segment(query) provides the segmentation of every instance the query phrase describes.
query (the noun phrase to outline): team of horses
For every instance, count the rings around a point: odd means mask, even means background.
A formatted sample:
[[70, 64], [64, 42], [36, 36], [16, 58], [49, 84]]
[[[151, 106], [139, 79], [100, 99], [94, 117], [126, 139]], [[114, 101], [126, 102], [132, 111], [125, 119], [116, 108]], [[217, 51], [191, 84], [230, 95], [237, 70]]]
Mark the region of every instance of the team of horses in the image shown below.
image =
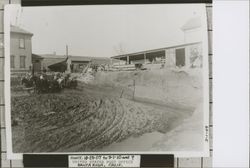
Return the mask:
[[59, 73], [57, 74], [49, 75], [45, 74], [37, 75], [26, 75], [26, 76], [21, 78], [21, 84], [25, 86], [26, 89], [30, 90], [34, 90], [35, 93], [54, 93], [59, 92], [64, 88], [76, 88], [77, 86], [77, 80], [74, 78], [70, 77], [70, 75], [69, 74], [65, 75], [59, 74]]

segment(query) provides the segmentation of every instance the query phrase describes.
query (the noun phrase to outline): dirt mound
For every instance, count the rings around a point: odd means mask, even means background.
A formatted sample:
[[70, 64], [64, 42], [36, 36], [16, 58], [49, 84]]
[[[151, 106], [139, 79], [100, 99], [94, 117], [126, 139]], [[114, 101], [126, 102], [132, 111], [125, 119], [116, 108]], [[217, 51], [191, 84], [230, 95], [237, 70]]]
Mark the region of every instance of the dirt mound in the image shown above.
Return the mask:
[[195, 108], [202, 100], [202, 74], [201, 69], [192, 69], [184, 71], [182, 70], [177, 70], [159, 69], [161, 70], [139, 71], [133, 71], [127, 72], [123, 71], [117, 72], [98, 72], [95, 77], [91, 84], [99, 86], [123, 87], [134, 92], [132, 99], [136, 99], [141, 101], [158, 103], [176, 107], [191, 108]]

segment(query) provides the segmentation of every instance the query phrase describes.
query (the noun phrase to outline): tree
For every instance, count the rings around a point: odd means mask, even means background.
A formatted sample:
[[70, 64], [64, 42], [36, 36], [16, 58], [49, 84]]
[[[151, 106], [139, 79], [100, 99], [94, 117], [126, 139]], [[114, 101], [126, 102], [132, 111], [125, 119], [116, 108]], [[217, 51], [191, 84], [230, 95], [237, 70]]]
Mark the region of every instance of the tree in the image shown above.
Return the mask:
[[114, 46], [114, 50], [117, 55], [125, 55], [127, 52], [127, 50], [124, 44], [125, 43], [120, 42], [117, 46]]

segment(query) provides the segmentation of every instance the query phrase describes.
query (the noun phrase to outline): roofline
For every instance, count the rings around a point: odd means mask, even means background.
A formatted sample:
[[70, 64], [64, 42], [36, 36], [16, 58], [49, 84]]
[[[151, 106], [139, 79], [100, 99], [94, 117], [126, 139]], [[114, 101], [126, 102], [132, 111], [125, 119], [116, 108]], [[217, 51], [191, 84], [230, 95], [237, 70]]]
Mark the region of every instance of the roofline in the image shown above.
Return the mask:
[[[80, 59], [83, 58], [87, 60], [79, 60], [82, 61], [92, 61], [98, 59], [96, 60], [101, 59], [110, 59], [110, 57], [94, 57], [88, 56], [72, 55], [68, 55], [68, 58], [74, 60], [77, 60], [79, 57]], [[40, 56], [46, 59], [60, 59], [67, 58], [67, 55], [62, 55], [46, 54], [40, 54]], [[49, 56], [59, 56], [55, 58]], [[76, 59], [74, 59], [75, 57]], [[72, 58], [73, 56], [73, 59]]]
[[[63, 55], [51, 54], [38, 54], [41, 56], [46, 56], [44, 57], [49, 56], [56, 56], [63, 57], [67, 57], [67, 55]], [[68, 57], [73, 57], [71, 56], [76, 57], [89, 57], [91, 56], [87, 56], [73, 55], [68, 55]]]
[[35, 56], [39, 59], [45, 59], [39, 55], [32, 53], [32, 56]]
[[64, 60], [59, 62], [46, 66], [48, 67], [59, 64], [66, 63], [67, 60]]
[[32, 33], [27, 33], [29, 32], [26, 33], [22, 32], [10, 31], [11, 33], [22, 34], [31, 36], [35, 35]]
[[120, 55], [113, 56], [110, 58], [115, 58], [113, 59], [129, 56], [143, 54], [149, 52], [157, 52], [158, 50], [162, 50], [174, 48], [179, 47], [190, 45], [198, 44], [202, 43], [201, 41], [199, 42], [189, 43], [178, 45], [167, 47], [155, 49], [148, 50], [137, 52], [131, 53]]

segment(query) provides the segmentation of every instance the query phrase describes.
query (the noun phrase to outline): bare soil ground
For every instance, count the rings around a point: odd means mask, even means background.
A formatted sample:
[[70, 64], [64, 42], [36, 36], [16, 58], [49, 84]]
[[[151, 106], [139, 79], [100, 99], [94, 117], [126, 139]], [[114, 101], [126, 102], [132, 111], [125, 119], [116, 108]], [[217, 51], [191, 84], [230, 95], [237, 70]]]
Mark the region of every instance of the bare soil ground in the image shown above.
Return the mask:
[[38, 94], [23, 92], [22, 89], [12, 89], [11, 96], [11, 106], [12, 124], [13, 146], [14, 152], [78, 152], [101, 151], [149, 151], [200, 150], [202, 149], [203, 127], [202, 94], [202, 80], [200, 70], [194, 70], [186, 72], [173, 71], [169, 70], [156, 70], [154, 71], [112, 72], [103, 72], [97, 73], [86, 82], [83, 75], [83, 79], [79, 78], [79, 84], [77, 89], [66, 89], [59, 93], [47, 94]]
[[177, 126], [181, 121], [192, 113], [191, 111], [180, 110], [152, 104], [137, 102], [119, 97], [121, 90], [114, 91], [112, 88], [93, 88], [90, 86], [83, 89], [73, 90], [66, 90], [57, 94], [35, 94], [31, 95], [19, 94], [12, 95], [12, 121], [16, 121], [16, 124], [12, 126], [13, 132], [13, 144], [14, 152], [70, 152], [97, 151], [104, 147], [114, 143], [120, 142], [130, 137], [138, 137], [146, 133], [157, 132], [165, 133]]

